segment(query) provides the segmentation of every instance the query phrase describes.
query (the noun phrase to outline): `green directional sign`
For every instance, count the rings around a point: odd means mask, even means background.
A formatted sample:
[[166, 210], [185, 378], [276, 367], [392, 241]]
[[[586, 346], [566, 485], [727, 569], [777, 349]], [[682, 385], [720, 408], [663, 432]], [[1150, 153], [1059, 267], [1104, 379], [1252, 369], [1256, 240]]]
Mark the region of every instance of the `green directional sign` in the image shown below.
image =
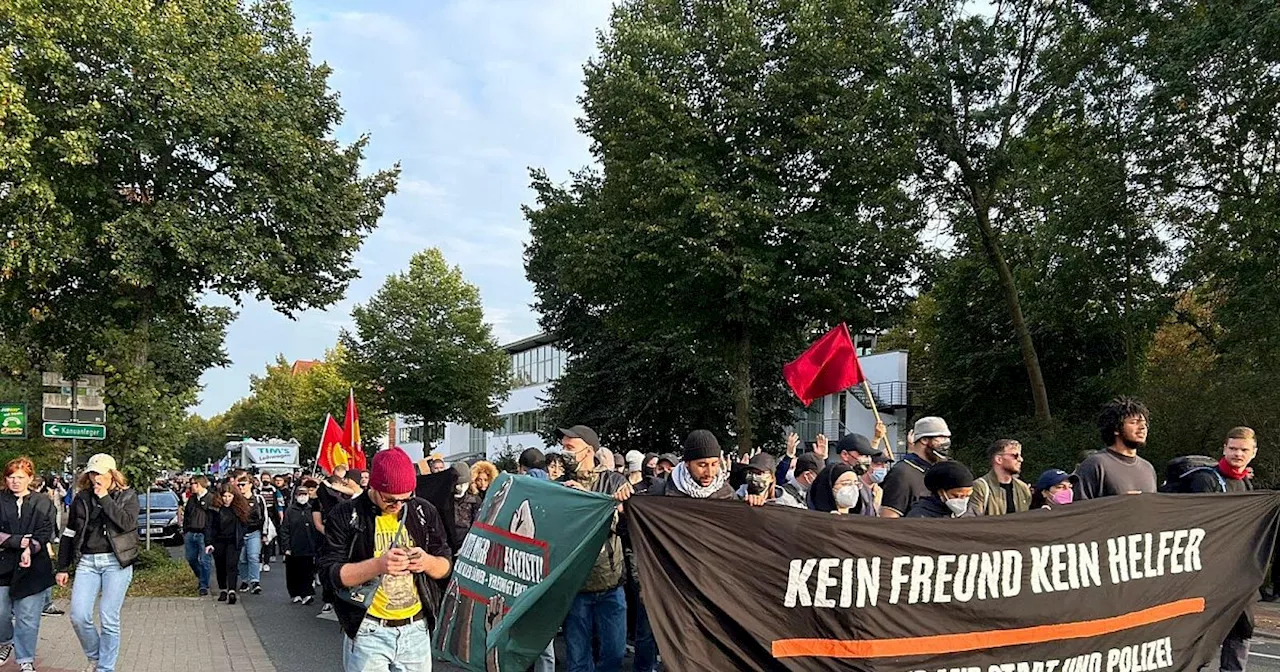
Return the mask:
[[82, 424], [51, 422], [44, 422], [43, 427], [43, 434], [44, 438], [63, 439], [101, 440], [106, 438], [107, 429], [105, 425], [97, 424]]
[[18, 403], [0, 403], [0, 439], [22, 439], [27, 437], [27, 422], [26, 405]]

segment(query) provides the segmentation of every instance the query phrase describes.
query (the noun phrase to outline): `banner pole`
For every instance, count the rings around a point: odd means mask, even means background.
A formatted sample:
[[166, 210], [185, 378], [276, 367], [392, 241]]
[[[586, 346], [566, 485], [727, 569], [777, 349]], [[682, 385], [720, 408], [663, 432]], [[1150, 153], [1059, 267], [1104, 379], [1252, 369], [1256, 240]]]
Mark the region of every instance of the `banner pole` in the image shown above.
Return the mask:
[[[876, 419], [877, 424], [882, 424], [882, 420], [879, 413], [873, 394], [868, 382], [864, 377], [861, 384], [870, 404], [871, 408]], [[891, 461], [895, 460], [892, 448], [886, 434], [883, 438], [886, 450]]]
[[[319, 460], [323, 447], [325, 435], [325, 431], [323, 428], [322, 431], [320, 441], [318, 446], [315, 460], [312, 467], [311, 476], [314, 477], [319, 466]], [[328, 413], [324, 422], [324, 426], [327, 430], [329, 420], [331, 417], [331, 413]]]

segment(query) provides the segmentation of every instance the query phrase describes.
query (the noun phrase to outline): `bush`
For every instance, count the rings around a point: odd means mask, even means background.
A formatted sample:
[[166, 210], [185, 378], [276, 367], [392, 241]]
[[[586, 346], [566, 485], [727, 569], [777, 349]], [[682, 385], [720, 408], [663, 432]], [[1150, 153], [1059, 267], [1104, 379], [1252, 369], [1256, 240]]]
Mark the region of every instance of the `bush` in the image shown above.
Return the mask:
[[135, 571], [144, 571], [165, 568], [171, 565], [179, 564], [176, 560], [172, 559], [167, 550], [162, 546], [153, 543], [152, 549], [148, 549], [144, 546], [139, 548], [139, 553], [134, 565]]
[[1068, 423], [1055, 420], [1044, 426], [1031, 418], [1016, 418], [1001, 426], [974, 434], [955, 451], [956, 457], [972, 468], [974, 476], [980, 476], [990, 469], [986, 454], [986, 448], [997, 439], [1006, 438], [1018, 440], [1023, 447], [1024, 460], [1021, 479], [1032, 484], [1043, 470], [1057, 467], [1070, 473], [1082, 459], [1082, 452], [1102, 449], [1096, 426], [1089, 423]]

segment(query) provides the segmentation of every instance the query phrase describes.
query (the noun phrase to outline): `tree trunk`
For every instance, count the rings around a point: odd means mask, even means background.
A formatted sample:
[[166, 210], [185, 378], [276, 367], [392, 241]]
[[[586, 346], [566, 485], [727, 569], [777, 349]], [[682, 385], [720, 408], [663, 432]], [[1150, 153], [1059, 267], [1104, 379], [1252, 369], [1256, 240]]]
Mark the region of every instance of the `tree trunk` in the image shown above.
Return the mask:
[[739, 454], [746, 454], [753, 448], [753, 428], [750, 414], [752, 405], [751, 400], [752, 393], [751, 378], [751, 336], [744, 331], [739, 334], [736, 347], [733, 375], [735, 428]]
[[1011, 316], [1012, 325], [1019, 342], [1022, 356], [1029, 380], [1037, 420], [1047, 423], [1051, 418], [1046, 386], [1034, 343], [1023, 313], [1017, 288], [990, 221], [990, 215], [985, 203], [971, 188], [971, 197], [977, 223], [980, 231], [982, 243], [991, 264], [996, 268]]

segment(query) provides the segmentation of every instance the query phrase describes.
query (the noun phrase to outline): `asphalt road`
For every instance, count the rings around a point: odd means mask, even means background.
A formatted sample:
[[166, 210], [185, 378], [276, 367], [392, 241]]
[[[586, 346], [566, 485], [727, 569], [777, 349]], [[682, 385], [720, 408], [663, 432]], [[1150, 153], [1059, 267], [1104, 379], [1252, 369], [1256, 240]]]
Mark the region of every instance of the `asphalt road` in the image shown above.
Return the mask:
[[1280, 640], [1267, 637], [1256, 637], [1252, 642], [1248, 670], [1255, 672], [1280, 672]]

